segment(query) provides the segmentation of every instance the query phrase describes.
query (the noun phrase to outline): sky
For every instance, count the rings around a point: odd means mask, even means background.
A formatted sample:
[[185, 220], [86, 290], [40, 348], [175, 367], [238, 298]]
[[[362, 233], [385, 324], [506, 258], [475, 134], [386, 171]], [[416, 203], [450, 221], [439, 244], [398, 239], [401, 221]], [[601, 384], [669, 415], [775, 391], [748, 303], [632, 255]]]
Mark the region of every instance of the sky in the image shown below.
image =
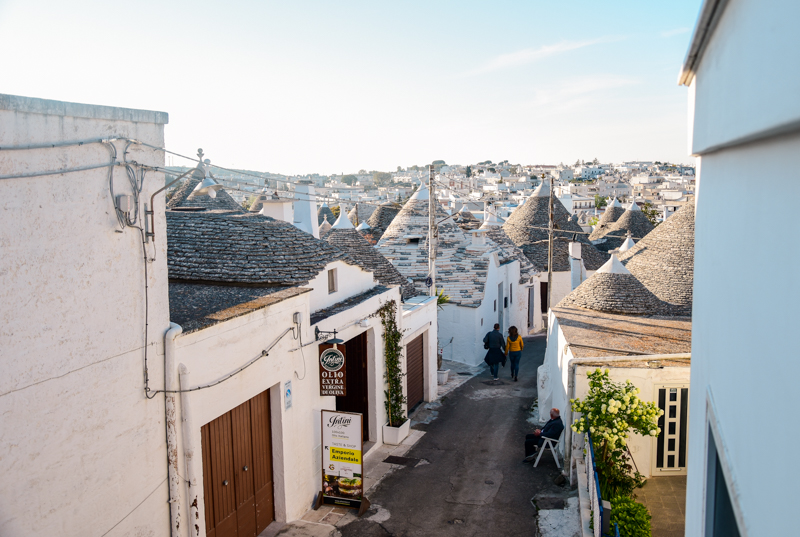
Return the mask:
[[129, 2], [50, 0], [0, 0], [0, 93], [167, 112], [166, 147], [172, 151], [193, 156], [200, 146], [215, 165], [287, 174], [352, 173], [361, 169], [388, 171], [438, 160], [466, 164], [487, 160], [526, 164], [573, 164], [577, 159], [606, 161], [655, 160], [694, 164], [688, 152], [687, 89], [676, 83], [699, 10], [701, 0], [597, 1], [394, 1], [334, 2], [242, 0], [229, 2], [149, 0]]

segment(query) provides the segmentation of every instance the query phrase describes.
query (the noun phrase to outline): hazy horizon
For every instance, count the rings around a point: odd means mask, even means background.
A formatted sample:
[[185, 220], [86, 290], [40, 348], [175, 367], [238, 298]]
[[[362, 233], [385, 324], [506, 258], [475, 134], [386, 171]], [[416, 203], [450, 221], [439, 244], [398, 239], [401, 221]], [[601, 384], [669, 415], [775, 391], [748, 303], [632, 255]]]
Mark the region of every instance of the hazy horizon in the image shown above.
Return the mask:
[[192, 157], [201, 146], [209, 159], [224, 167], [267, 171], [286, 175], [352, 173], [360, 169], [390, 171], [439, 159], [450, 163], [471, 164], [489, 159], [524, 164], [573, 164], [577, 159], [613, 162], [647, 160], [694, 164], [688, 152], [687, 90], [676, 83], [701, 0], [651, 3], [628, 2], [594, 3], [497, 2], [490, 4], [456, 2], [381, 4], [367, 2], [282, 4], [248, 1], [231, 4], [143, 1], [136, 5], [108, 3], [0, 0], [0, 45], [9, 52], [0, 61], [4, 79], [0, 92], [47, 99], [164, 111], [171, 115], [165, 130], [166, 148]]

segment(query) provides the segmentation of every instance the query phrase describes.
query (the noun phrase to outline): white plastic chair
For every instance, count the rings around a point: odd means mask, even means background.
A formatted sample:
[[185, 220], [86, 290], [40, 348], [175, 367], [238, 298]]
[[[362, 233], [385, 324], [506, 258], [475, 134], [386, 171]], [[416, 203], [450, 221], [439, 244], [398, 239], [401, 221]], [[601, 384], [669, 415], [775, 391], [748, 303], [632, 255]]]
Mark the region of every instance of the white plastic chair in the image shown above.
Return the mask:
[[554, 439], [546, 437], [543, 437], [543, 442], [542, 446], [538, 449], [538, 455], [533, 466], [536, 467], [544, 451], [549, 447], [553, 455], [556, 465], [560, 470], [560, 465], [558, 455], [556, 451], [556, 448], [559, 444], [563, 435], [563, 430], [558, 439]]

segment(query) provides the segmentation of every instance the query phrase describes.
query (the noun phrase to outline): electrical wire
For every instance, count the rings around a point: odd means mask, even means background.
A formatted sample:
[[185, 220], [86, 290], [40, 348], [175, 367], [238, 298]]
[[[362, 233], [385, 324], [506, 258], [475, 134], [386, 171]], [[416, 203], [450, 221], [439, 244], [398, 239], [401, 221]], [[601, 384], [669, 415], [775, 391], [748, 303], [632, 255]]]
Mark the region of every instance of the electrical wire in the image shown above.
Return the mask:
[[301, 356], [303, 362], [304, 370], [303, 378], [298, 375], [296, 370], [294, 371], [295, 377], [299, 380], [304, 380], [307, 373], [305, 359], [303, 351], [302, 332], [301, 328], [302, 327], [298, 326], [298, 333], [300, 345], [299, 348]]
[[112, 531], [120, 524], [129, 516], [134, 512], [148, 499], [168, 480], [168, 477], [163, 479], [153, 491], [149, 494], [127, 514], [112, 527], [107, 531], [100, 537], [104, 537]]
[[63, 174], [75, 172], [85, 171], [113, 166], [115, 163], [110, 164], [100, 164], [75, 168], [70, 168], [25, 174], [0, 175], [0, 180], [15, 179], [22, 179], [53, 175]]
[[269, 351], [290, 331], [294, 329], [293, 327], [289, 327], [268, 347], [260, 352], [261, 353], [241, 367], [223, 377], [213, 382], [187, 389], [179, 390], [149, 390], [146, 386], [146, 391], [153, 395], [148, 397], [149, 400], [159, 393], [186, 393], [200, 390], [212, 387], [222, 383], [243, 371], [262, 358], [269, 355]]

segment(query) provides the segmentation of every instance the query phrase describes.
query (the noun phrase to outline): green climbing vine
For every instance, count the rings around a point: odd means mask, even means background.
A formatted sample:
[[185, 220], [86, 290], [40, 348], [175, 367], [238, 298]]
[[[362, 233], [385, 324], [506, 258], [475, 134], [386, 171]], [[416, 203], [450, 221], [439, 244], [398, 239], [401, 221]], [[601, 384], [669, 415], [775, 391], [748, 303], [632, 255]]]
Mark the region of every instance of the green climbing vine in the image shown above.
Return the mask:
[[390, 427], [400, 427], [406, 420], [403, 409], [406, 399], [403, 395], [403, 386], [402, 381], [404, 374], [401, 367], [402, 343], [402, 332], [398, 329], [396, 321], [397, 311], [397, 303], [393, 300], [384, 304], [376, 313], [380, 316], [383, 329], [384, 350], [385, 358], [385, 372], [384, 376], [387, 386], [385, 393], [385, 405]]

